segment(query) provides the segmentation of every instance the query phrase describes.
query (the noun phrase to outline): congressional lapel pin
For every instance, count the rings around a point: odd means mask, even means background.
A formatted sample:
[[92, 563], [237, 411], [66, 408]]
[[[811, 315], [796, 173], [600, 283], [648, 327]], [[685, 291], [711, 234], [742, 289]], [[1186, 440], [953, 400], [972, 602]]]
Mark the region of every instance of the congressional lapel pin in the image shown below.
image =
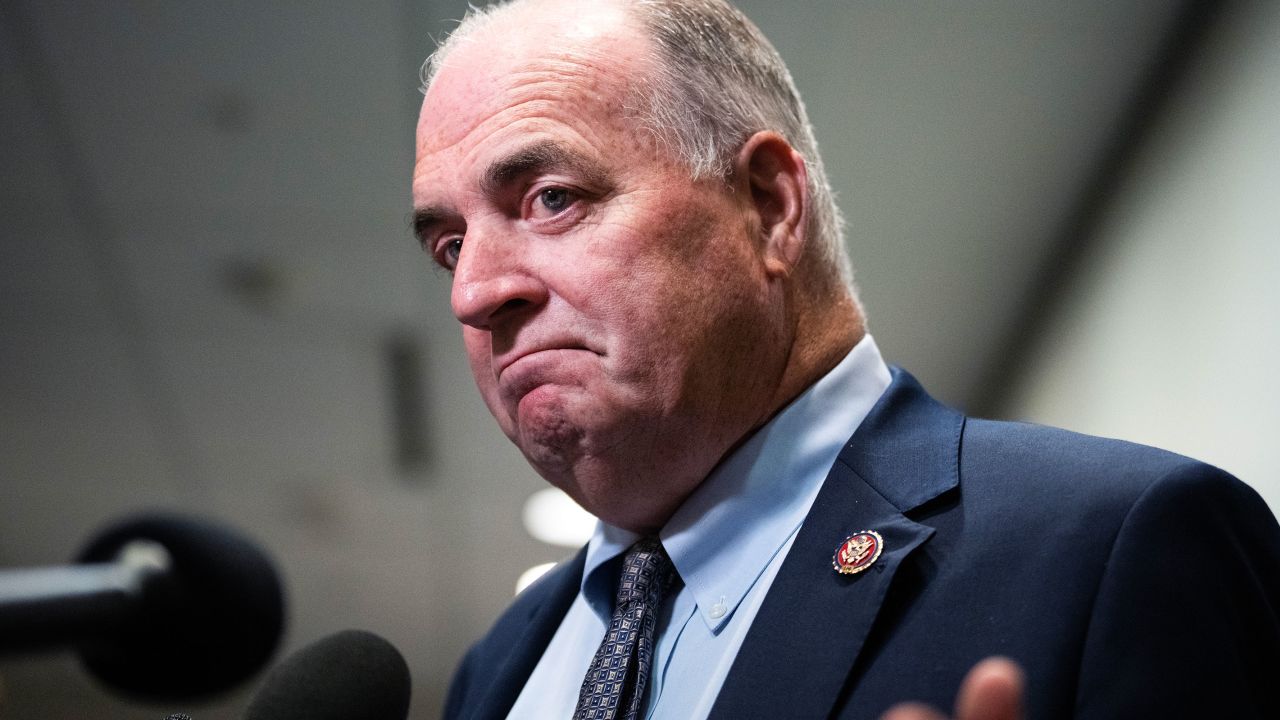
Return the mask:
[[833, 568], [842, 575], [852, 575], [863, 571], [875, 563], [880, 556], [884, 545], [883, 539], [878, 532], [871, 530], [864, 530], [850, 536], [837, 547], [833, 560]]

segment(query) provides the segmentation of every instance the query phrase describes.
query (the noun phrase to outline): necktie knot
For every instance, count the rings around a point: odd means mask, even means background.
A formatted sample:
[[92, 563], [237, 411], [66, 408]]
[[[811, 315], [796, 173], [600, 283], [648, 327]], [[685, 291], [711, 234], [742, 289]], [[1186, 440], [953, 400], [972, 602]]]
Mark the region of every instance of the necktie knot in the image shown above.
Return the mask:
[[671, 561], [657, 538], [649, 537], [640, 540], [631, 547], [625, 556], [616, 596], [616, 607], [637, 602], [659, 602], [671, 581]]

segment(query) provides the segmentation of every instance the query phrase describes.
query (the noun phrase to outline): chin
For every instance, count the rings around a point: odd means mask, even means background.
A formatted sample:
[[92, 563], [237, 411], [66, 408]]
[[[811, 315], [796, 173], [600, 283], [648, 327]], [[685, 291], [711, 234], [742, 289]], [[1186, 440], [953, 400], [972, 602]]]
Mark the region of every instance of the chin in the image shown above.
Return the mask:
[[521, 423], [515, 442], [530, 464], [545, 478], [553, 482], [552, 478], [571, 474], [573, 468], [583, 453], [583, 434], [582, 429], [561, 418], [556, 423], [542, 423], [532, 426]]

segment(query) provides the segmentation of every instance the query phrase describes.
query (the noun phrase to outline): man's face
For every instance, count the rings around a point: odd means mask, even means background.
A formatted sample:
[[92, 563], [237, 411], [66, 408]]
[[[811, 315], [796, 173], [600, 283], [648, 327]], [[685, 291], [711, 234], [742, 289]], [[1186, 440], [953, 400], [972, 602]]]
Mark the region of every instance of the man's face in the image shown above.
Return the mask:
[[764, 419], [789, 346], [778, 288], [765, 275], [758, 226], [749, 210], [751, 192], [715, 180], [695, 182], [653, 137], [626, 118], [627, 82], [644, 74], [643, 43], [607, 5], [573, 10], [573, 23], [544, 23], [536, 19], [486, 29], [452, 53], [426, 96], [419, 123], [413, 187], [417, 230], [427, 252], [453, 273], [452, 310], [460, 321], [472, 371], [483, 398], [499, 424], [541, 474], [602, 518], [633, 530], [660, 526], [730, 447]]

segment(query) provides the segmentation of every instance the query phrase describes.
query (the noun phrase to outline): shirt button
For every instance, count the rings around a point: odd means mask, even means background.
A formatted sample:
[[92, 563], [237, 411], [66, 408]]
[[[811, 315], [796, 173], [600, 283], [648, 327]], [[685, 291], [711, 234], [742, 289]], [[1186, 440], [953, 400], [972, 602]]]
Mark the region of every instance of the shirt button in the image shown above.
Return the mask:
[[710, 617], [714, 619], [718, 619], [724, 616], [727, 611], [727, 607], [722, 603], [715, 603], [709, 610]]

